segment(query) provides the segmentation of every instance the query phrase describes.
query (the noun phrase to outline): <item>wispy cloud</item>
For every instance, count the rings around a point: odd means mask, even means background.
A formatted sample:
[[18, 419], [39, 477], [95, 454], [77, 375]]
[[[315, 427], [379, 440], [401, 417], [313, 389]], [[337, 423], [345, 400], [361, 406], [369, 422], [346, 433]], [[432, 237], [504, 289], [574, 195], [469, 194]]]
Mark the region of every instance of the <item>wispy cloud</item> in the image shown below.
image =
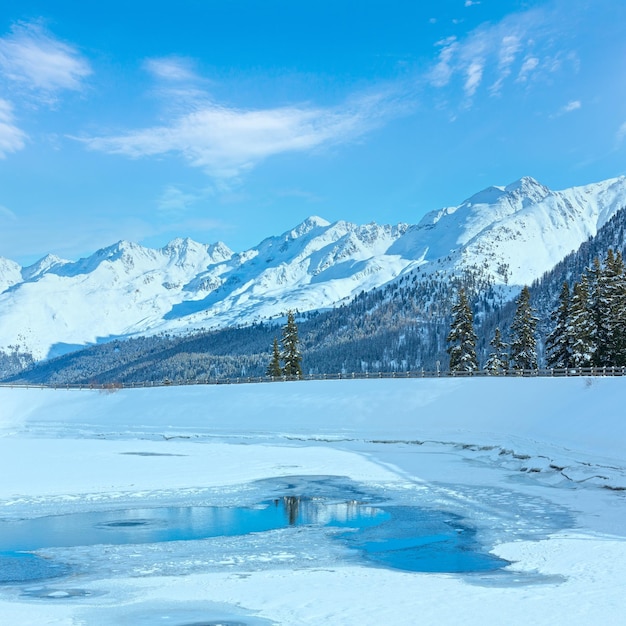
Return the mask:
[[153, 93], [166, 105], [171, 114], [177, 111], [188, 111], [197, 103], [206, 102], [208, 96], [205, 88], [209, 82], [197, 73], [194, 60], [186, 57], [178, 56], [169, 56], [167, 57], [149, 58], [144, 61], [143, 67], [150, 75], [154, 81]]
[[617, 132], [616, 137], [618, 144], [621, 144], [626, 138], [626, 122], [622, 123]]
[[562, 112], [565, 113], [571, 112], [577, 110], [581, 108], [582, 104], [580, 100], [573, 100], [575, 101], [571, 101], [566, 105], [562, 108]]
[[582, 102], [579, 100], [572, 100], [568, 102], [568, 103], [561, 107], [554, 113], [549, 116], [551, 119], [555, 119], [567, 114], [578, 110], [582, 108]]
[[450, 81], [457, 68], [455, 58], [460, 45], [456, 37], [450, 37], [440, 41], [435, 44], [441, 48], [437, 63], [430, 73], [430, 79], [432, 84], [437, 87], [445, 87]]
[[82, 90], [85, 80], [92, 72], [89, 64], [77, 49], [57, 39], [47, 32], [41, 24], [20, 22], [12, 27], [11, 32], [0, 40], [0, 72], [5, 80], [12, 84], [13, 88], [19, 87], [36, 94], [40, 98], [49, 102], [54, 100], [58, 92], [65, 90]]
[[527, 56], [524, 60], [518, 74], [517, 78], [517, 82], [526, 82], [533, 73], [536, 68], [538, 67], [540, 62], [538, 58], [534, 56]]
[[498, 67], [496, 80], [490, 88], [491, 93], [495, 95], [499, 94], [505, 81], [512, 74], [512, 67], [522, 47], [521, 39], [515, 35], [505, 35], [502, 39], [500, 48], [498, 54]]
[[485, 64], [484, 59], [477, 57], [470, 64], [466, 71], [466, 79], [464, 88], [466, 96], [471, 97], [473, 96], [481, 83]]
[[162, 193], [157, 202], [157, 208], [160, 213], [174, 215], [178, 215], [184, 213], [201, 198], [207, 195], [207, 193], [202, 193], [186, 191], [179, 186], [172, 184], [168, 184], [165, 188]]
[[15, 152], [22, 149], [25, 145], [26, 135], [16, 124], [14, 118], [12, 105], [8, 102], [0, 98], [0, 158], [5, 158], [8, 153]]
[[181, 82], [187, 82], [199, 80], [194, 68], [194, 63], [190, 58], [175, 56], [165, 57], [147, 59], [144, 63], [144, 68], [157, 79], [168, 81]]
[[304, 105], [251, 110], [232, 108], [209, 102], [196, 104], [193, 111], [176, 116], [168, 124], [127, 132], [120, 135], [80, 139], [91, 149], [135, 158], [160, 156], [171, 154], [183, 157], [191, 166], [201, 168], [215, 179], [227, 180], [235, 178], [271, 156], [291, 152], [308, 152], [322, 147], [354, 140], [378, 125], [391, 114], [396, 105], [386, 93], [358, 97], [336, 108], [323, 108]]
[[[538, 71], [553, 72], [561, 68], [555, 62], [560, 56], [549, 56], [548, 51], [553, 44], [552, 38], [553, 28], [551, 14], [546, 10], [539, 8], [509, 15], [499, 22], [484, 24], [461, 38], [448, 38], [437, 43], [439, 50], [437, 59], [428, 77], [433, 86], [441, 88], [453, 85], [456, 78], [460, 80], [465, 106], [469, 106], [483, 83], [487, 82], [490, 95], [499, 95], [509, 79], [515, 74], [517, 83], [529, 81]], [[475, 2], [466, 2], [466, 6], [472, 6]]]
[[0, 205], [0, 218], [3, 218], [8, 219], [12, 221], [17, 221], [17, 217], [13, 211], [2, 205]]

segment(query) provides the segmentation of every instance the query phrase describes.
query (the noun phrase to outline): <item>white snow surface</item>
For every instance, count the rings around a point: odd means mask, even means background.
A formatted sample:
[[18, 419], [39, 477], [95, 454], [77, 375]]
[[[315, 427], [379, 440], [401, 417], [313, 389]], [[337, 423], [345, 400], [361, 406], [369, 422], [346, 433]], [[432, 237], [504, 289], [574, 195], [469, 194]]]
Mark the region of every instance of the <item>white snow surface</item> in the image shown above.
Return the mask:
[[[42, 550], [39, 555], [80, 566], [72, 575], [42, 582], [0, 585], [0, 623], [27, 625], [188, 624], [217, 623], [362, 626], [384, 624], [621, 624], [626, 606], [626, 420], [622, 419], [626, 380], [619, 378], [521, 379], [487, 378], [327, 381], [120, 390], [112, 392], [0, 387], [0, 526], [15, 519], [128, 506], [156, 507], [205, 499], [216, 505], [243, 500], [257, 480], [286, 476], [341, 476], [373, 489], [462, 514], [480, 529], [487, 550], [510, 561], [503, 576], [417, 573], [377, 567], [325, 553], [319, 535], [307, 540], [308, 531], [260, 533], [247, 539]], [[544, 531], [532, 528], [546, 519]]]
[[562, 191], [552, 191], [528, 176], [505, 187], [489, 187], [457, 206], [429, 213], [416, 225], [358, 225], [342, 221], [331, 223], [314, 216], [288, 232], [268, 238], [249, 250], [236, 254], [221, 242], [208, 245], [180, 238], [157, 250], [122, 241], [74, 263], [49, 255], [27, 269], [0, 257], [0, 350], [16, 345], [39, 359], [51, 357], [81, 346], [121, 336], [213, 328], [282, 316], [290, 308], [304, 312], [333, 306], [365, 290], [373, 289], [419, 267], [423, 275], [433, 271], [443, 276], [471, 268], [481, 268], [499, 285], [508, 285], [512, 291], [534, 281], [591, 236], [626, 203], [626, 176]]

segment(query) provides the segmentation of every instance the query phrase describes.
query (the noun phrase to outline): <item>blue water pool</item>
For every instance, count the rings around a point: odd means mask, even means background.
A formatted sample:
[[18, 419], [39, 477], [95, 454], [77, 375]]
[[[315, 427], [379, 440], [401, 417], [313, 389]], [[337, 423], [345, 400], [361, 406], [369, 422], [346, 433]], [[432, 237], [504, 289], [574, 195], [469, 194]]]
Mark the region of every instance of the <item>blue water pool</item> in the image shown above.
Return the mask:
[[319, 496], [282, 495], [253, 506], [200, 506], [135, 508], [56, 515], [25, 519], [0, 521], [0, 583], [41, 579], [62, 575], [68, 569], [31, 553], [45, 549], [105, 545], [147, 544], [249, 535], [293, 527], [312, 527], [328, 529], [330, 541], [341, 541], [357, 556], [370, 564], [410, 571], [433, 572], [474, 572], [500, 569], [507, 563], [484, 552], [477, 541], [476, 530], [458, 517], [447, 512], [410, 506], [390, 506], [353, 500], [339, 501]]

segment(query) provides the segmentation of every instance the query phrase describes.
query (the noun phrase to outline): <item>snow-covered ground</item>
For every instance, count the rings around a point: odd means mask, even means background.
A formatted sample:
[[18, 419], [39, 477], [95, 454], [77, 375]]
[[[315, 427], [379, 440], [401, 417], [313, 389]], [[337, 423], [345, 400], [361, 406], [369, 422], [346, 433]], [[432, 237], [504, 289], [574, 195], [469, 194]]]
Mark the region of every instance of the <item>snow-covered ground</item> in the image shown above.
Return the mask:
[[396, 504], [444, 510], [475, 527], [484, 550], [512, 562], [503, 571], [474, 574], [415, 573], [373, 566], [327, 536], [330, 531], [318, 528], [288, 528], [245, 536], [165, 543], [47, 548], [36, 552], [48, 562], [68, 565], [67, 576], [37, 582], [0, 585], [0, 624], [162, 624], [331, 625], [418, 624], [622, 624], [626, 607], [626, 463], [625, 378], [525, 379], [484, 378], [338, 381], [183, 387], [107, 392], [0, 388], [0, 532], [19, 519], [96, 511], [196, 505], [251, 505], [275, 494], [288, 482], [307, 488], [353, 488]]

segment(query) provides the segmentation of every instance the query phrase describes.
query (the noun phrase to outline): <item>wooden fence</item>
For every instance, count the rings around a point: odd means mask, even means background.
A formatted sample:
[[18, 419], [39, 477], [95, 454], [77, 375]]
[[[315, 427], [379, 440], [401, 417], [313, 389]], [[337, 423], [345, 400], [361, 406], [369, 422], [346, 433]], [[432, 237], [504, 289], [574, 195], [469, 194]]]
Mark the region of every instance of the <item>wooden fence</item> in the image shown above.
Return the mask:
[[114, 392], [119, 389], [132, 388], [145, 388], [180, 385], [222, 385], [320, 380], [386, 379], [429, 378], [473, 378], [482, 377], [499, 378], [522, 377], [603, 377], [626, 376], [626, 367], [593, 367], [595, 368], [543, 369], [512, 369], [494, 373], [482, 370], [470, 371], [432, 371], [360, 372], [313, 375], [304, 375], [300, 378], [288, 377], [267, 377], [209, 378], [185, 381], [171, 381], [167, 380], [130, 383], [0, 383], [0, 387], [18, 388], [91, 389]]

